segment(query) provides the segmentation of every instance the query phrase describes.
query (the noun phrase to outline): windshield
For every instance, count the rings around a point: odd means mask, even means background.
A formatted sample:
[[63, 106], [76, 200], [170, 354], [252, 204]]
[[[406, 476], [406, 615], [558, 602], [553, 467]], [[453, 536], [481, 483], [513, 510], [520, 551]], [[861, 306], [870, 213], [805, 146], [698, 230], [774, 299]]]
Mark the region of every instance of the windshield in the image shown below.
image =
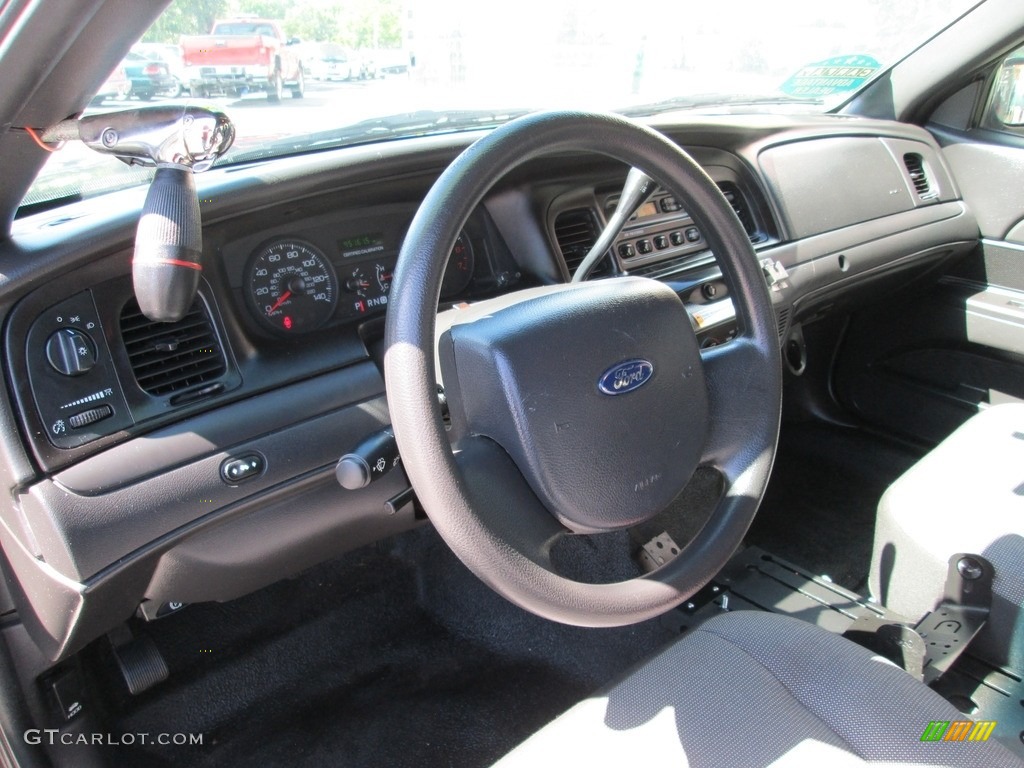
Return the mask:
[[[114, 111], [175, 99], [205, 100], [224, 110], [236, 124], [237, 141], [217, 165], [352, 144], [492, 126], [543, 107], [611, 110], [637, 117], [678, 110], [707, 114], [830, 110], [977, 2], [973, 0], [930, 0], [923, 2], [816, 0], [596, 4], [593, 0], [526, 0], [513, 4], [444, 0], [175, 0], [132, 50], [149, 60], [159, 58], [166, 66], [142, 66], [129, 54], [91, 101], [88, 112]], [[27, 210], [146, 182], [152, 171], [128, 166], [71, 141], [50, 158], [22, 203]]]

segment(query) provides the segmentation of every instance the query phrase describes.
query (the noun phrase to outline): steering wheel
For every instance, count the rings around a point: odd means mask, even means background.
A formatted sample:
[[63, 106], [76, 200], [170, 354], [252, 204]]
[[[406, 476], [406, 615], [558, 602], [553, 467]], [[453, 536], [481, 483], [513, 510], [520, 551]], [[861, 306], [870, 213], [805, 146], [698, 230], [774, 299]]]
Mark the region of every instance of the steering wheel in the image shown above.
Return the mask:
[[[386, 324], [385, 380], [393, 429], [410, 483], [437, 531], [460, 560], [496, 591], [527, 610], [556, 621], [584, 626], [617, 626], [649, 619], [687, 600], [720, 570], [744, 537], [766, 487], [777, 444], [781, 409], [781, 363], [775, 318], [766, 284], [746, 233], [716, 185], [686, 153], [657, 132], [615, 115], [548, 111], [513, 120], [473, 144], [446, 169], [424, 199], [407, 234], [394, 275]], [[701, 229], [730, 285], [739, 327], [735, 340], [701, 351], [682, 301], [669, 286], [649, 278], [627, 277], [526, 290], [458, 312], [450, 328], [435, 339], [441, 281], [449, 255], [466, 220], [494, 184], [517, 166], [548, 153], [590, 151], [636, 166], [677, 197]], [[623, 530], [651, 519], [670, 504], [701, 465], [720, 472], [724, 490], [706, 524], [679, 555], [652, 573], [611, 584], [581, 583], [557, 574], [551, 564], [551, 546], [563, 535]], [[451, 412], [451, 435], [438, 405], [437, 363]]]

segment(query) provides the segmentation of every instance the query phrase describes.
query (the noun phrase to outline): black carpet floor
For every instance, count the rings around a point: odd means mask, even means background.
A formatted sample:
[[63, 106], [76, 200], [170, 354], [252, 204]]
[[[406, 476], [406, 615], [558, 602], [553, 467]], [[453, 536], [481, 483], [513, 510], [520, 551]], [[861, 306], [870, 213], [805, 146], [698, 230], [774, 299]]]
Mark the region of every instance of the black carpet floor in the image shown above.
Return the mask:
[[583, 630], [545, 622], [503, 601], [469, 574], [427, 527], [380, 547], [365, 549], [231, 603], [197, 605], [149, 625], [135, 626], [153, 639], [169, 663], [171, 678], [141, 696], [129, 696], [102, 642], [92, 648], [90, 668], [111, 733], [202, 733], [203, 745], [130, 745], [108, 753], [111, 765], [150, 766], [487, 766], [538, 728], [673, 637], [671, 628], [658, 622], [617, 630]]
[[[169, 664], [171, 678], [140, 696], [129, 696], [104, 642], [96, 642], [85, 657], [106, 729], [113, 733], [201, 733], [202, 745], [141, 744], [104, 748], [110, 765], [142, 768], [235, 766], [360, 767], [474, 768], [490, 764], [548, 721], [674, 638], [680, 626], [669, 619], [618, 629], [585, 630], [544, 621], [509, 604], [472, 576], [452, 555], [428, 525], [375, 547], [365, 548], [231, 603], [197, 605], [151, 624], [136, 623], [135, 630], [152, 638]], [[875, 506], [886, 486], [916, 460], [915, 453], [864, 433], [820, 426], [787, 426], [765, 502], [747, 541], [854, 590], [861, 587], [868, 568]], [[628, 535], [583, 538], [567, 555], [578, 579], [601, 581], [631, 576], [633, 567], [599, 568], [632, 548]], [[718, 491], [712, 482], [697, 485], [695, 499], [711, 503]], [[673, 533], [682, 542], [689, 533], [682, 529]], [[691, 498], [684, 507], [700, 508]]]
[[863, 592], [869, 567], [877, 505], [886, 488], [919, 458], [920, 454], [904, 446], [862, 431], [815, 423], [784, 426], [772, 477], [764, 500], [747, 538], [749, 543], [855, 591]]

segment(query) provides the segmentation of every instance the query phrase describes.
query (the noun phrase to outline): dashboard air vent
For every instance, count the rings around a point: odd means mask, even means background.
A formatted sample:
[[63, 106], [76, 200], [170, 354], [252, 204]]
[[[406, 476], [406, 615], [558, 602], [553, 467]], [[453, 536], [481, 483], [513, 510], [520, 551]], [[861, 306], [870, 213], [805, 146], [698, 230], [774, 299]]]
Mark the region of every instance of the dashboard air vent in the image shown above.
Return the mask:
[[[585, 208], [564, 211], [557, 216], [554, 224], [555, 236], [571, 278], [574, 273], [596, 241], [599, 234], [598, 225], [592, 210]], [[599, 262], [591, 273], [592, 277], [607, 275], [609, 271], [609, 260], [607, 256]]]
[[914, 153], [906, 153], [903, 157], [904, 164], [910, 176], [910, 178], [919, 199], [924, 200], [930, 200], [936, 198], [938, 194], [937, 190], [932, 189], [923, 158], [920, 154]]
[[180, 321], [169, 323], [151, 321], [143, 315], [135, 298], [128, 302], [121, 313], [120, 325], [123, 342], [136, 380], [141, 389], [154, 396], [170, 395], [220, 378], [226, 371], [225, 357], [202, 300], [197, 298], [186, 316]]
[[789, 307], [782, 307], [777, 310], [776, 314], [778, 335], [780, 340], [784, 339], [788, 330], [790, 311]]
[[763, 234], [758, 230], [757, 224], [744, 198], [737, 185], [732, 182], [719, 182], [718, 186], [738, 217], [752, 243], [761, 242], [764, 238]]

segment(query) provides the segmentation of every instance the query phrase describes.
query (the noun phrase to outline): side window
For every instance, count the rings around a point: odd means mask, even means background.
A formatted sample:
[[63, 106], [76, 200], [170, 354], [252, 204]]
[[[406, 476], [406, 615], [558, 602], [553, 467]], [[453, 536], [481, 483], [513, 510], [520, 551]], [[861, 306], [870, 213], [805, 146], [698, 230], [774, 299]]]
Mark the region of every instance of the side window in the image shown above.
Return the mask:
[[1002, 63], [997, 71], [991, 92], [981, 122], [983, 128], [1011, 133], [1024, 137], [1024, 46], [1010, 54]]

